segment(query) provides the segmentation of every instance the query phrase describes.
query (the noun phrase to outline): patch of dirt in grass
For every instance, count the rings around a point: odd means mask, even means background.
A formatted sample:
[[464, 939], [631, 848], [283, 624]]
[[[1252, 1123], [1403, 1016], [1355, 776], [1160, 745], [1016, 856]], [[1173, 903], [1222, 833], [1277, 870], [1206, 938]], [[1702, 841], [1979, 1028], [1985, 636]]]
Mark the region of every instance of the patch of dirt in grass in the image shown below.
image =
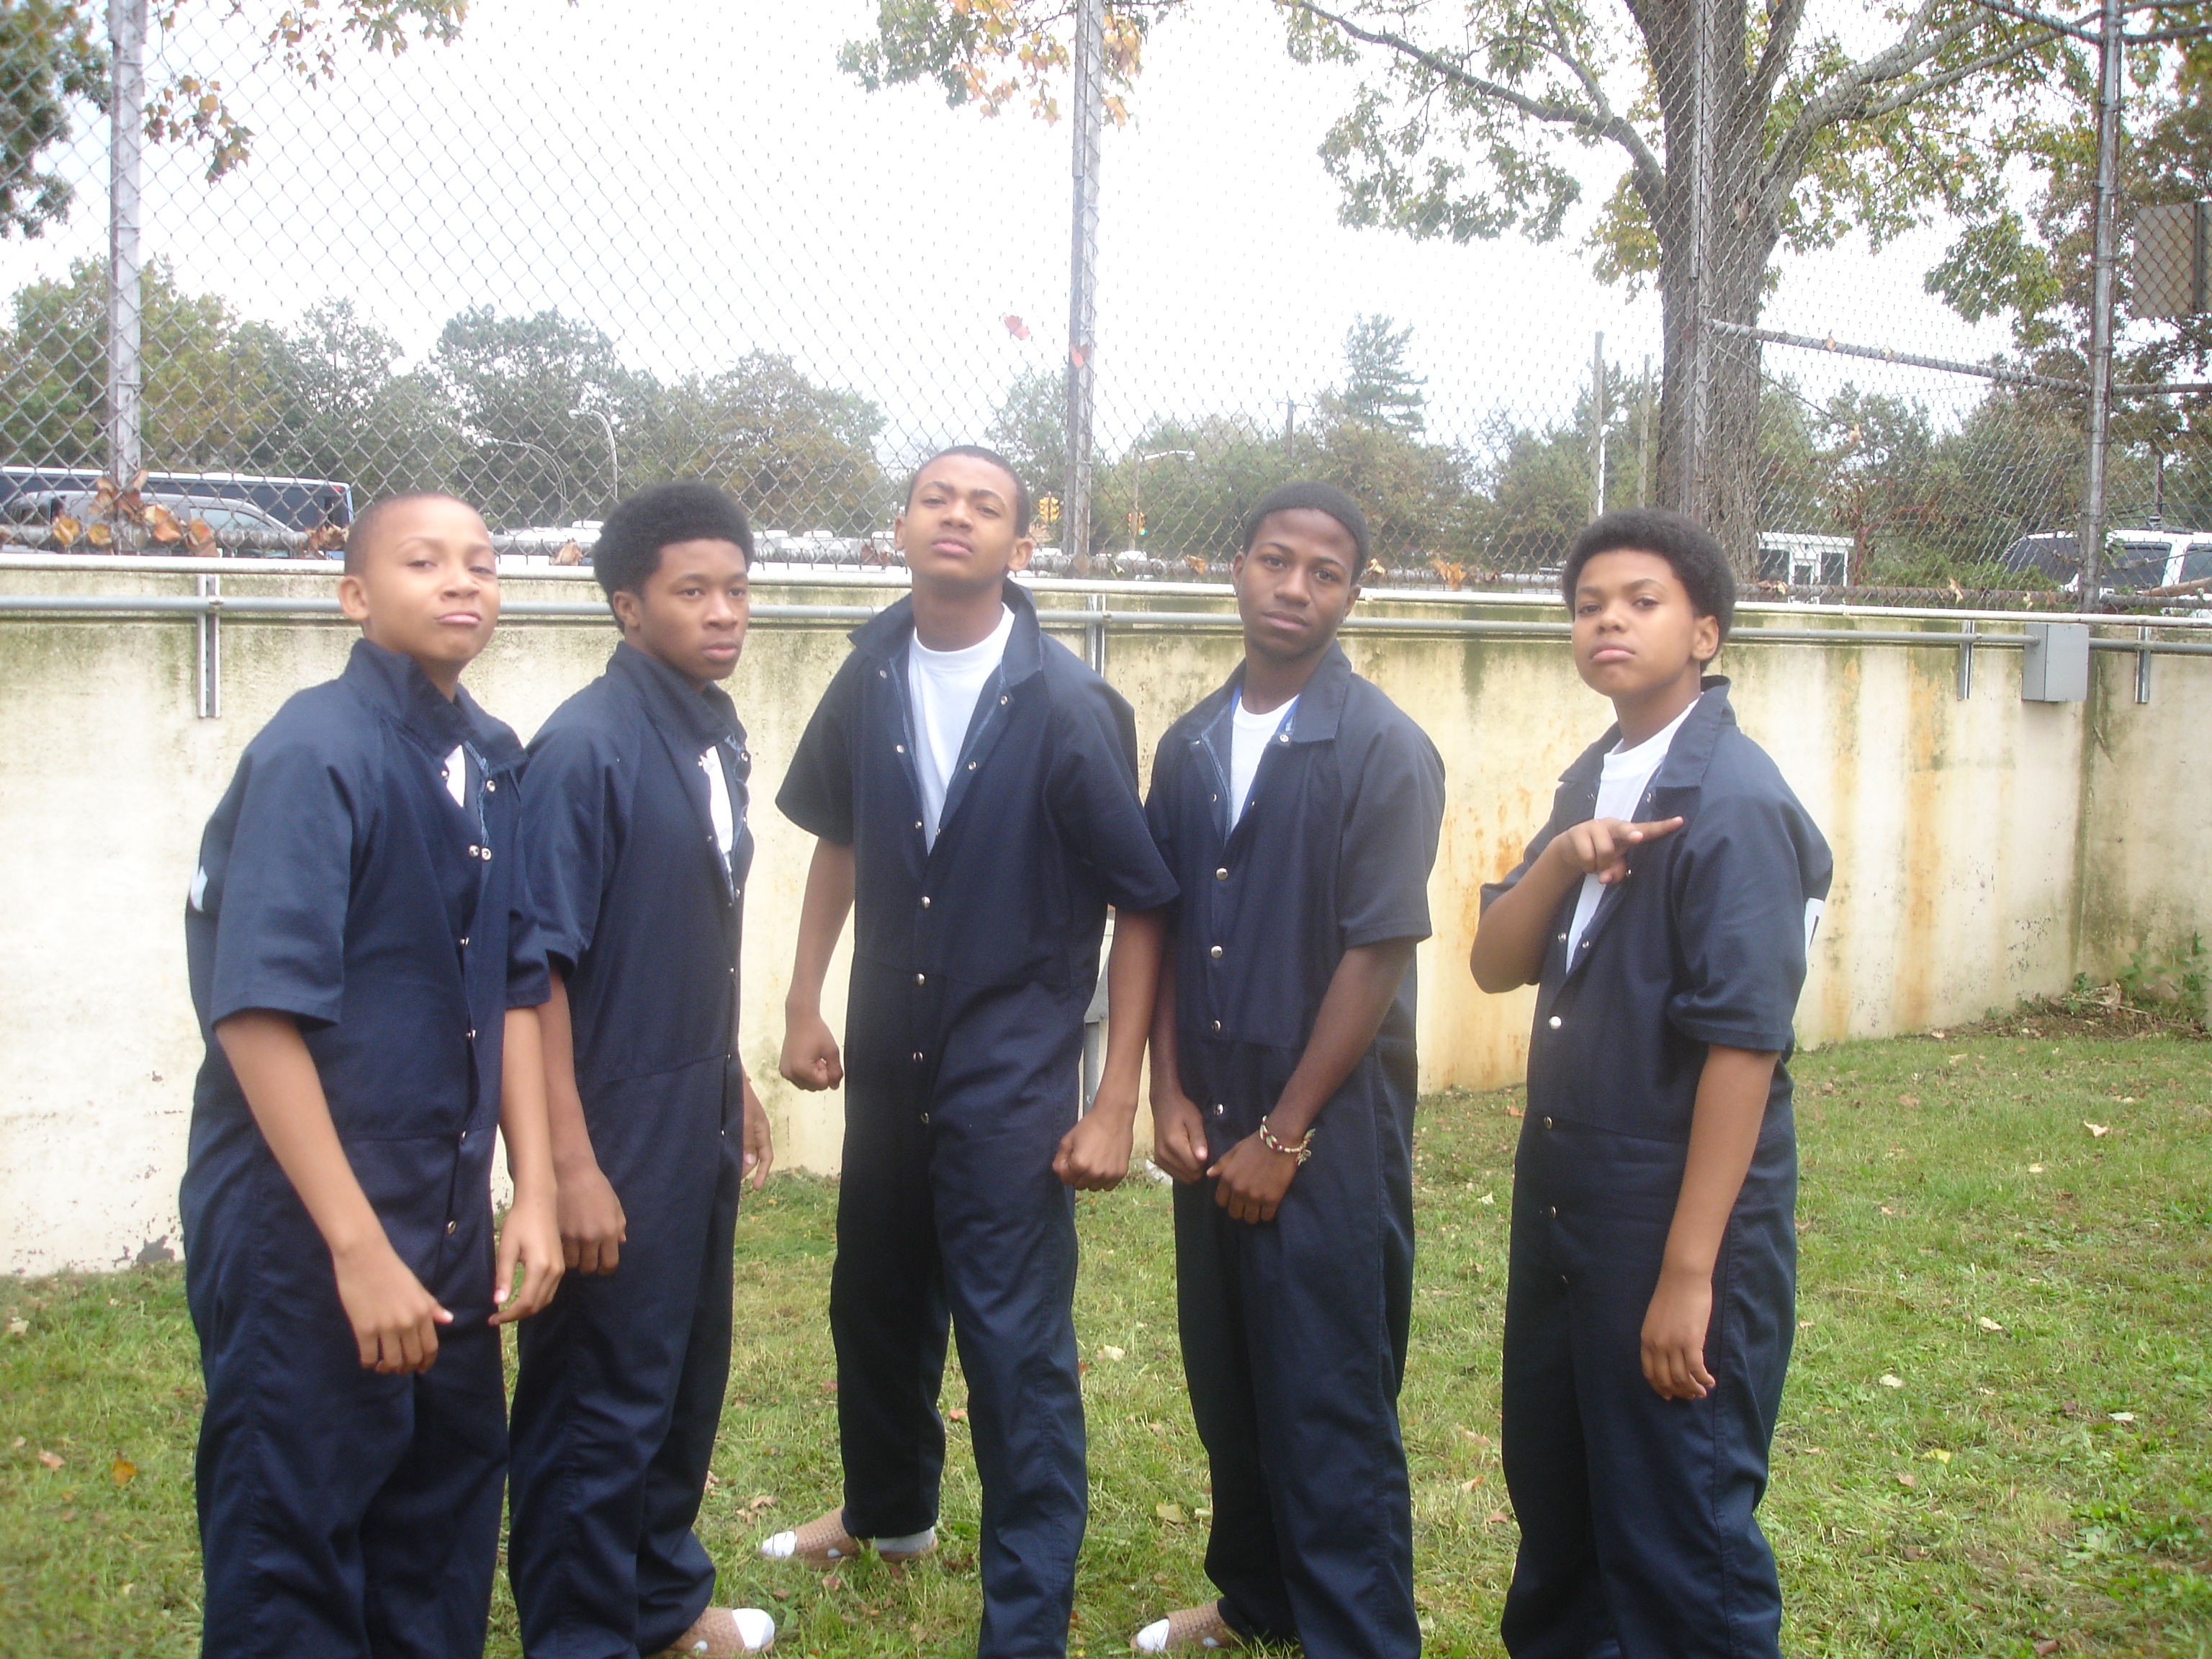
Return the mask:
[[2212, 1035], [2192, 1020], [2175, 1013], [2133, 1006], [2118, 998], [2118, 987], [2106, 987], [2075, 994], [2033, 999], [2001, 1017], [1962, 1024], [1925, 1034], [1929, 1041], [1940, 1042], [1964, 1036], [2006, 1036], [2024, 1038], [2122, 1040], [2151, 1036], [2202, 1042], [2212, 1039]]

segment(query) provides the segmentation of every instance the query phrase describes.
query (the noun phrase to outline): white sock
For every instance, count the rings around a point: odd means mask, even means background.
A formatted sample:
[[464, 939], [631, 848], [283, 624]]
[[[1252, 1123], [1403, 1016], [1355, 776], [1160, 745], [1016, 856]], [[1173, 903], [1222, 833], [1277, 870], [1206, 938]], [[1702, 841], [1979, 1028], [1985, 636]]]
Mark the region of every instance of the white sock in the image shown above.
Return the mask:
[[915, 1534], [899, 1536], [880, 1536], [872, 1540], [878, 1553], [917, 1553], [929, 1548], [934, 1542], [934, 1525]]
[[764, 1559], [788, 1559], [796, 1553], [796, 1531], [787, 1530], [773, 1534], [759, 1546], [759, 1553]]
[[1158, 1653], [1164, 1651], [1170, 1629], [1170, 1622], [1164, 1618], [1143, 1628], [1134, 1638], [1133, 1645], [1137, 1651], [1142, 1653]]
[[775, 1621], [766, 1611], [741, 1607], [733, 1610], [740, 1638], [749, 1650], [757, 1651], [770, 1646], [775, 1633]]

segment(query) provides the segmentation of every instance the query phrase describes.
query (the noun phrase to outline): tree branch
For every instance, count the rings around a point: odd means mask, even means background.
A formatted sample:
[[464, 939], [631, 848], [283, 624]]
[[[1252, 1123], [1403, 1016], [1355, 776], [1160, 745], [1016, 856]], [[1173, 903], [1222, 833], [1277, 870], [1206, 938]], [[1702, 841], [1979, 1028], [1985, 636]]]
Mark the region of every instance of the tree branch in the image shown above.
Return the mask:
[[1768, 37], [1752, 76], [1752, 85], [1761, 105], [1771, 105], [1772, 94], [1786, 66], [1805, 13], [1805, 0], [1783, 0], [1771, 11]]
[[1559, 49], [1538, 42], [1529, 42], [1565, 64], [1595, 101], [1587, 106], [1538, 97], [1470, 71], [1463, 66], [1394, 32], [1370, 29], [1309, 0], [1285, 0], [1291, 9], [1328, 23], [1357, 42], [1395, 52], [1443, 80], [1515, 108], [1533, 118], [1620, 144], [1628, 154], [1648, 193], [1663, 187], [1664, 168], [1632, 124], [1613, 112], [1589, 68]]

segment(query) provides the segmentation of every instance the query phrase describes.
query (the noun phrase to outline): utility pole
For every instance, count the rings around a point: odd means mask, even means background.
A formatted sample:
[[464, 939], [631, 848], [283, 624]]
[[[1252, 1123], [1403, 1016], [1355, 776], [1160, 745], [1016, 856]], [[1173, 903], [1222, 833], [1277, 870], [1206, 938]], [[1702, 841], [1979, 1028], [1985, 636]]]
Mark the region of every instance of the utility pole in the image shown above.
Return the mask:
[[1060, 519], [1061, 545], [1079, 573], [1088, 567], [1092, 483], [1092, 428], [1095, 384], [1096, 278], [1099, 173], [1103, 113], [1103, 0], [1078, 0], [1072, 65], [1073, 158], [1073, 191], [1066, 392], [1065, 420], [1066, 468]]
[[1689, 211], [1692, 246], [1692, 271], [1687, 331], [1690, 356], [1687, 380], [1688, 410], [1678, 429], [1688, 435], [1688, 453], [1680, 458], [1679, 474], [1681, 500], [1668, 504], [1704, 522], [1709, 515], [1707, 467], [1710, 448], [1711, 357], [1712, 254], [1716, 155], [1720, 117], [1716, 60], [1720, 34], [1715, 18], [1716, 0], [1698, 0], [1693, 9], [1692, 198]]
[[2123, 77], [2123, 0], [2102, 0], [2099, 49], [2100, 92], [2097, 125], [2097, 163], [2093, 197], [2093, 279], [2090, 382], [2083, 504], [2080, 532], [2080, 611], [2089, 612], [2098, 609], [2106, 520], [2106, 491], [2111, 401], [2118, 169]]
[[1604, 514], [1606, 503], [1606, 368], [1604, 356], [1604, 336], [1601, 331], [1595, 333], [1593, 355], [1589, 418], [1590, 504], [1589, 518], [1594, 520]]
[[1285, 398], [1285, 420], [1284, 430], [1284, 455], [1286, 464], [1295, 466], [1295, 413], [1299, 405], [1295, 400]]
[[108, 25], [112, 52], [110, 158], [109, 256], [107, 278], [106, 440], [111, 476], [127, 489], [142, 465], [141, 250], [141, 185], [145, 118], [144, 62], [149, 0], [108, 0]]

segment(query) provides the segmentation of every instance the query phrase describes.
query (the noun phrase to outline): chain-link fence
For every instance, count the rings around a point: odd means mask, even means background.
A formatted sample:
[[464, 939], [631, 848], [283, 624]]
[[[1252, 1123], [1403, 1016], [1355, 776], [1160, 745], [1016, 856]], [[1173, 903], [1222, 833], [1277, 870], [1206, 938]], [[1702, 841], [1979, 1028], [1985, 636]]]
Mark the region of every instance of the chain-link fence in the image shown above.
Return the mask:
[[[0, 4], [0, 514], [17, 545], [326, 551], [353, 506], [397, 489], [447, 489], [473, 501], [514, 548], [589, 548], [592, 524], [622, 493], [676, 475], [712, 477], [745, 503], [773, 560], [884, 564], [907, 470], [945, 443], [983, 441], [1011, 455], [1038, 497], [1042, 569], [1218, 574], [1250, 502], [1286, 477], [1329, 477], [1363, 500], [1391, 580], [1463, 586], [1540, 577], [1597, 507], [1690, 501], [1776, 586], [2063, 592], [2077, 569], [2089, 409], [2081, 347], [2033, 351], [1925, 291], [1945, 232], [1886, 226], [1887, 247], [1795, 252], [1782, 219], [1760, 239], [1760, 154], [1716, 114], [1753, 80], [1741, 8], [1701, 0], [1675, 34], [1607, 35], [1594, 5], [1520, 61], [1493, 40], [1453, 50], [1539, 111], [1533, 116], [1377, 41], [1385, 25], [1453, 39], [1442, 8], [1350, 6], [1351, 33], [1316, 8], [1261, 0], [903, 9], [913, 17], [1044, 20], [991, 64], [951, 51], [898, 80], [891, 14], [869, 5], [661, 4]], [[2187, 265], [2150, 300], [2125, 258], [2104, 522], [2127, 538], [2212, 527], [2212, 463], [2195, 393], [2133, 394], [2187, 368], [2205, 284], [2203, 216], [2186, 207], [2134, 258]], [[1797, 57], [1876, 52], [1889, 25], [1840, 0], [1802, 9]], [[1602, 149], [1537, 143], [1543, 98], [1593, 100], [1615, 124]], [[1423, 168], [1449, 140], [1505, 185]], [[1973, 113], [1955, 105], [1921, 127], [1948, 143]], [[1029, 118], [1031, 82], [1072, 122]], [[1692, 153], [1665, 154], [1655, 98]], [[2128, 211], [2175, 182], [2147, 178]]]

